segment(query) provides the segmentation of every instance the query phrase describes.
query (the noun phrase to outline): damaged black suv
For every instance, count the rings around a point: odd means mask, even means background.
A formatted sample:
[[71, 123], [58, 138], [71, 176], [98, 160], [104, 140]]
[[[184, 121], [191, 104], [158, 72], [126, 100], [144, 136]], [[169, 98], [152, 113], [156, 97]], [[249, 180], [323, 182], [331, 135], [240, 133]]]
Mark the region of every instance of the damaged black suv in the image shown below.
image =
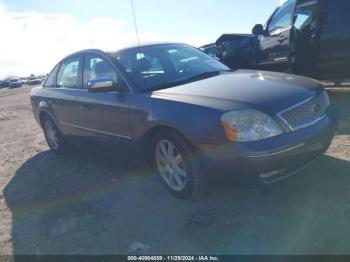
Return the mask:
[[350, 0], [288, 0], [276, 9], [268, 21], [265, 26], [258, 24], [253, 29], [253, 34], [256, 40], [256, 47], [254, 50], [255, 63], [254, 68], [281, 71], [288, 69], [294, 73], [306, 75], [321, 79], [339, 79], [350, 78], [350, 15], [349, 17], [350, 4]]

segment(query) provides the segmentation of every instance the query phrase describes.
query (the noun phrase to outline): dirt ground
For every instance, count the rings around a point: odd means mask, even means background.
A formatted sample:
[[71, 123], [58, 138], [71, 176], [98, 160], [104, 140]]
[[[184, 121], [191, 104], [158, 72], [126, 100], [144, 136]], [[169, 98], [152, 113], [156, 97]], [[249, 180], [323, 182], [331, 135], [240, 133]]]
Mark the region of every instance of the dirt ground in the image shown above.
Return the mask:
[[132, 243], [139, 242], [147, 245], [141, 253], [152, 254], [350, 254], [350, 91], [331, 91], [332, 101], [341, 108], [341, 125], [337, 136], [328, 152], [305, 171], [285, 181], [264, 188], [240, 187], [230, 184], [216, 186], [202, 201], [182, 201], [172, 198], [165, 190], [155, 175], [144, 168], [95, 153], [77, 150], [64, 156], [56, 156], [49, 151], [41, 131], [33, 119], [29, 99], [30, 87], [24, 87], [17, 89], [0, 89], [0, 254], [125, 254]]

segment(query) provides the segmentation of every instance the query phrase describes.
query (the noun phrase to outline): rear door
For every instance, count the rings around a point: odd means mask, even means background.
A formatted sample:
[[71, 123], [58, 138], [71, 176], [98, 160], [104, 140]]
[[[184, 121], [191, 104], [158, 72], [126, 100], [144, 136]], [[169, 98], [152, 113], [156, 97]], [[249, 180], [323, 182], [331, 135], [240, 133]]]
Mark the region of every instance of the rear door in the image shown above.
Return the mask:
[[350, 0], [322, 0], [320, 3], [319, 40], [319, 70], [321, 74], [344, 75], [350, 76], [350, 17], [349, 13], [350, 7]]
[[66, 135], [68, 139], [77, 135], [79, 135], [79, 130], [77, 127], [79, 121], [78, 102], [78, 95], [77, 90], [81, 90], [82, 88], [80, 73], [82, 64], [82, 58], [79, 54], [68, 58], [61, 62], [54, 85], [50, 86], [50, 97], [48, 102], [50, 106], [53, 110], [56, 120], [58, 123], [61, 131]]
[[319, 7], [318, 0], [298, 0], [297, 3], [294, 14], [294, 37], [292, 37], [290, 46], [291, 54], [290, 62], [293, 67], [293, 72], [297, 73], [301, 73], [305, 74], [314, 72], [316, 67], [318, 56], [318, 35], [317, 31], [318, 21]]
[[263, 68], [281, 69], [284, 67], [288, 66], [289, 50], [289, 43], [293, 20], [293, 16], [295, 5], [296, 0], [289, 0], [276, 10], [269, 20], [266, 26], [265, 35], [259, 37], [259, 43], [257, 53], [257, 59], [258, 67]]

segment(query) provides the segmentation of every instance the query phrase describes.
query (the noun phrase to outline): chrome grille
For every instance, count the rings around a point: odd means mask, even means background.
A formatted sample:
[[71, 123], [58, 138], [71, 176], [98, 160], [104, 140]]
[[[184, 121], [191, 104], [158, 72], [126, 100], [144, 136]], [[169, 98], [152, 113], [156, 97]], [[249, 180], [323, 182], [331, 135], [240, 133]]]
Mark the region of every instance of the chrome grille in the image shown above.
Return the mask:
[[279, 114], [280, 118], [293, 130], [297, 130], [311, 125], [317, 122], [324, 117], [328, 108], [329, 104], [329, 98], [327, 93], [324, 92], [314, 97], [294, 106]]

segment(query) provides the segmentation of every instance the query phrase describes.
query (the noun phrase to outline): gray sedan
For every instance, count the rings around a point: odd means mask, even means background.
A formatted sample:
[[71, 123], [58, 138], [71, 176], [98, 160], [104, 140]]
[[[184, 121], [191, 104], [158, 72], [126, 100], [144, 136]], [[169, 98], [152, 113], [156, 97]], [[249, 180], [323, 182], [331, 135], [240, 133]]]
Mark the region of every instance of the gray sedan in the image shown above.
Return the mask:
[[320, 83], [311, 79], [292, 75], [258, 71], [232, 71], [221, 63], [193, 47], [183, 44], [153, 44], [131, 47], [108, 53], [97, 50], [86, 50], [68, 56], [56, 65], [43, 85], [32, 90], [31, 94], [34, 116], [43, 129], [49, 147], [56, 153], [64, 153], [73, 144], [95, 149], [134, 161], [147, 160], [172, 194], [180, 198], [188, 198], [200, 195], [205, 189], [209, 178], [222, 172], [235, 176], [255, 179], [264, 183], [273, 183], [298, 172], [327, 150], [338, 127], [338, 113], [330, 104], [328, 95]]

